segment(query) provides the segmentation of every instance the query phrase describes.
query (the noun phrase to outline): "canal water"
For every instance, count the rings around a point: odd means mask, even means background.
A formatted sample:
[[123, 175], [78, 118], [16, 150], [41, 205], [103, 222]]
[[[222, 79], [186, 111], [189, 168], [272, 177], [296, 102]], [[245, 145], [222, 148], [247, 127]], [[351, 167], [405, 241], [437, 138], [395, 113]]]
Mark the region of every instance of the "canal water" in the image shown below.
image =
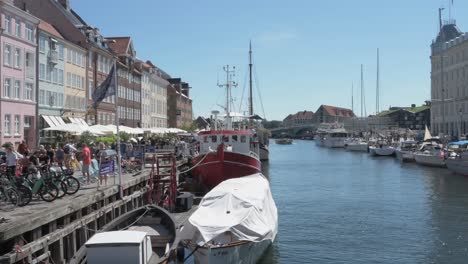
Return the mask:
[[331, 149], [316, 147], [314, 142], [296, 140], [293, 145], [277, 145], [272, 141], [270, 147], [270, 162], [264, 165], [264, 172], [269, 178], [279, 217], [279, 230], [276, 242], [262, 259], [260, 263], [468, 263], [468, 178], [452, 174], [445, 169], [423, 167], [412, 163], [401, 164], [394, 158], [386, 157], [374, 158], [365, 153], [354, 153], [339, 149]]

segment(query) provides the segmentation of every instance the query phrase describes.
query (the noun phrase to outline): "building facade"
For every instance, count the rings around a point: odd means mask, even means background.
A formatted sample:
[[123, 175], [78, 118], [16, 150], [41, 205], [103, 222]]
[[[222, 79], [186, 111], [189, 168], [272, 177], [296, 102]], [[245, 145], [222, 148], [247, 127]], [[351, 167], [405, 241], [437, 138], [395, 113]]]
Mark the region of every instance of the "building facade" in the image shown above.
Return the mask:
[[142, 128], [165, 128], [168, 126], [167, 117], [167, 87], [170, 83], [162, 77], [164, 73], [162, 71], [149, 61], [145, 62], [139, 62], [142, 74], [142, 107], [141, 105], [142, 112]]
[[189, 96], [189, 90], [190, 88], [187, 82], [182, 82], [180, 78], [170, 78], [168, 80], [170, 84], [167, 88], [168, 95], [167, 93], [168, 100], [167, 98], [168, 127], [174, 127], [179, 128], [185, 125], [189, 125], [193, 122], [192, 105], [192, 101]]
[[321, 105], [317, 110], [313, 116], [313, 123], [317, 124], [324, 123], [336, 123], [334, 122], [343, 123], [352, 118], [356, 117], [352, 110], [350, 109], [333, 106], [325, 105]]
[[141, 127], [141, 89], [142, 85], [141, 78], [142, 74], [136, 66], [136, 52], [130, 37], [108, 37], [109, 45], [113, 52], [118, 55], [117, 68], [118, 83], [117, 100], [117, 111], [119, 111], [119, 120], [120, 124], [131, 127]]
[[432, 43], [431, 48], [431, 128], [432, 134], [444, 134], [455, 135], [468, 133], [468, 34], [461, 31], [456, 25], [454, 20], [444, 22], [436, 38]]
[[17, 145], [24, 139], [28, 144], [35, 145], [37, 141], [36, 131], [37, 121], [36, 117], [37, 87], [36, 71], [37, 31], [39, 20], [30, 14], [14, 6], [12, 1], [0, 1], [0, 15], [2, 30], [0, 36], [2, 60], [0, 65], [1, 81], [0, 120], [1, 128], [0, 143], [3, 144], [8, 142]]
[[283, 121], [283, 126], [286, 127], [299, 126], [304, 125], [308, 125], [313, 124], [314, 118], [313, 120], [314, 114], [312, 111], [308, 111], [304, 110], [304, 111], [297, 112], [296, 114], [291, 114], [286, 117]]

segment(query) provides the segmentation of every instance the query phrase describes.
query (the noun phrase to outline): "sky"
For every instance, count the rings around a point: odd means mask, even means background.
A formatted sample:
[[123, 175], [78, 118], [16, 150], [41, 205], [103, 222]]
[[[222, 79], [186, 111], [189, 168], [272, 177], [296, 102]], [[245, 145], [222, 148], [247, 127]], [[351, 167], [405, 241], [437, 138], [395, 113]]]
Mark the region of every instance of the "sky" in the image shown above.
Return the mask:
[[451, 0], [394, 0], [390, 1], [360, 0], [341, 0], [327, 1], [305, 0], [238, 0], [234, 1], [214, 0], [132, 0], [71, 0], [71, 7], [89, 24], [99, 28], [104, 36], [131, 36], [138, 57], [143, 60], [150, 60], [173, 77], [179, 77], [190, 84], [194, 116], [208, 116], [212, 110], [219, 110], [225, 99], [224, 90], [216, 85], [224, 78], [222, 69], [223, 65], [235, 66], [238, 85], [233, 92], [235, 110], [239, 112], [247, 111], [246, 103], [248, 84], [248, 43], [252, 40], [254, 67], [254, 112], [270, 120], [281, 120], [289, 114], [304, 110], [315, 111], [322, 104], [351, 108], [352, 88], [354, 84], [354, 112], [360, 116], [360, 67], [363, 63], [365, 106], [367, 116], [376, 112], [376, 49], [380, 49], [380, 110], [387, 109], [391, 106], [421, 105], [430, 98], [430, 45], [438, 31], [438, 7], [445, 7], [442, 19], [456, 19], [458, 27], [463, 31], [468, 31], [468, 2], [454, 0], [449, 17], [449, 7]]

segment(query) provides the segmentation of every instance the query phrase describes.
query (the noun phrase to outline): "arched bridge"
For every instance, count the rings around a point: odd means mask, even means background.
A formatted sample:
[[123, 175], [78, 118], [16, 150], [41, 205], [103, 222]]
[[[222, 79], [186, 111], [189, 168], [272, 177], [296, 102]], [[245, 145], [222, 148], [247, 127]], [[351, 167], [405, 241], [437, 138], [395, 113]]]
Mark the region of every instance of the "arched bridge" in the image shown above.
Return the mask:
[[283, 127], [281, 128], [271, 129], [270, 131], [273, 138], [278, 137], [280, 137], [286, 135], [290, 137], [296, 137], [313, 136], [316, 130], [316, 126], [314, 125], [304, 125], [302, 126]]

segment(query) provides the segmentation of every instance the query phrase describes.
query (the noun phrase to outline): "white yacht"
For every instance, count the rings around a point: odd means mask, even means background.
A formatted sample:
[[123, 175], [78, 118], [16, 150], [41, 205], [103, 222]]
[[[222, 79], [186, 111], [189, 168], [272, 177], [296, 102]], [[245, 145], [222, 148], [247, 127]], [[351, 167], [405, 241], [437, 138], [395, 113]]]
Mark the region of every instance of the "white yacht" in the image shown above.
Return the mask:
[[345, 142], [345, 149], [349, 151], [364, 152], [368, 152], [368, 142], [363, 139], [359, 138], [351, 138]]
[[369, 154], [373, 156], [394, 156], [395, 154], [395, 148], [385, 140], [379, 140], [370, 146], [369, 147]]
[[427, 166], [440, 167], [446, 167], [445, 157], [442, 148], [442, 146], [438, 140], [434, 139], [431, 139], [424, 142], [423, 143], [418, 151], [414, 155], [416, 163]]
[[403, 162], [414, 162], [415, 160], [415, 153], [418, 149], [418, 142], [413, 140], [408, 140], [410, 141], [404, 141], [400, 142], [399, 146], [397, 147], [396, 152], [397, 159]]
[[345, 146], [345, 142], [347, 139], [348, 134], [344, 128], [335, 128], [337, 129], [332, 129], [328, 131], [328, 132], [324, 137], [323, 142], [324, 140], [324, 146], [330, 148], [344, 148]]
[[447, 145], [447, 149], [446, 158], [445, 162], [448, 169], [453, 172], [461, 175], [468, 176], [468, 141], [463, 141], [453, 142]]

